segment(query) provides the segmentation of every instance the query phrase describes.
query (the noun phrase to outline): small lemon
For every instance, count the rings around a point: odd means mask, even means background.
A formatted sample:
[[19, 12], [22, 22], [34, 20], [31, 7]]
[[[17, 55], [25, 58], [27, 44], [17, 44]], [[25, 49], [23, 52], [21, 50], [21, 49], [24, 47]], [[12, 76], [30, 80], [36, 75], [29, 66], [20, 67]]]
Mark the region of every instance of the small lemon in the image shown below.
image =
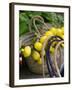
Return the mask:
[[57, 31], [57, 35], [61, 37], [63, 32], [62, 29], [58, 28]]
[[57, 29], [53, 27], [49, 30], [54, 34], [52, 35], [56, 35], [57, 31]]
[[34, 50], [32, 54], [33, 59], [36, 60], [36, 61], [40, 59], [40, 55], [39, 52], [38, 52]]
[[37, 63], [41, 65], [42, 63], [41, 57], [37, 62]]
[[24, 48], [21, 48], [21, 52], [23, 53], [24, 52]]
[[42, 48], [42, 44], [40, 42], [36, 42], [34, 45], [34, 47], [36, 50], [41, 51]]
[[49, 52], [54, 53], [54, 49], [51, 45], [50, 50], [51, 51]]
[[29, 57], [31, 54], [31, 47], [30, 46], [26, 46], [24, 49], [24, 53], [23, 51], [24, 57]]
[[42, 45], [47, 38], [47, 36], [42, 36], [40, 39], [40, 43], [41, 41]]
[[45, 36], [49, 37], [47, 36], [52, 36], [54, 34], [50, 31], [46, 31], [45, 34]]

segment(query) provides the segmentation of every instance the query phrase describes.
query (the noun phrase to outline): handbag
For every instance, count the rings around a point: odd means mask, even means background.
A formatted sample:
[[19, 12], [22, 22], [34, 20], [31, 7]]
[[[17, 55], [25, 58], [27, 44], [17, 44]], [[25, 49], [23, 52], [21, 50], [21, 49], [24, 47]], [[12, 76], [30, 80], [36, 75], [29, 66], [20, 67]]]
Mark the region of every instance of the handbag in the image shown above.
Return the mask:
[[[54, 38], [52, 36], [50, 37], [48, 37], [43, 44], [42, 51], [41, 49], [41, 54], [42, 64], [38, 64], [38, 63], [34, 61], [36, 60], [33, 60], [32, 56], [28, 57], [29, 58], [24, 58], [25, 62], [26, 62], [28, 67], [31, 72], [36, 74], [43, 75], [43, 77], [47, 76], [48, 77], [52, 77], [55, 75], [49, 75], [53, 72], [49, 70], [51, 69], [49, 68], [52, 64], [54, 69], [55, 68], [53, 71], [54, 72], [55, 70], [56, 74], [55, 76], [61, 76], [59, 74], [61, 73], [59, 72], [58, 74], [58, 68], [59, 65], [60, 68], [62, 63], [60, 64], [61, 65], [57, 64], [57, 61], [55, 55], [56, 57], [56, 53], [58, 49], [55, 50], [55, 54], [50, 56], [51, 55], [49, 55], [52, 60], [53, 58], [53, 64], [52, 62], [50, 66], [49, 61], [49, 56], [48, 59], [45, 57], [44, 57], [43, 53], [44, 49], [46, 52], [45, 47], [46, 48], [51, 37]], [[22, 35], [19, 39], [19, 48], [27, 46], [31, 46], [32, 49], [33, 47], [33, 43], [37, 41], [39, 41], [40, 37], [44, 35], [45, 32], [49, 30], [52, 26], [48, 23], [45, 23], [43, 18], [40, 16], [35, 16], [30, 20], [29, 27], [29, 32], [28, 32], [24, 35]], [[59, 49], [60, 53], [59, 51], [59, 54], [63, 53], [60, 51], [62, 49]], [[47, 53], [46, 54], [46, 56], [48, 56]], [[37, 21], [37, 25], [36, 23]], [[44, 60], [45, 58], [46, 60]], [[57, 67], [56, 65], [57, 65], [58, 65]], [[62, 55], [63, 57], [63, 54]]]

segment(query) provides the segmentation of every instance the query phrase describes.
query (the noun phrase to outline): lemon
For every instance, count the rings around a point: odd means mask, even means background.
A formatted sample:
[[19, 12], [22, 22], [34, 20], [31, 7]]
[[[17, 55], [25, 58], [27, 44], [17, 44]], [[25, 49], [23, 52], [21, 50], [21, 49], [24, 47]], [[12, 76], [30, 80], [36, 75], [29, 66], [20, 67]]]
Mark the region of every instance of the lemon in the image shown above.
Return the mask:
[[49, 52], [54, 53], [54, 49], [51, 45], [50, 50], [51, 51]]
[[48, 36], [46, 37], [51, 36], [54, 34], [50, 31], [46, 31], [45, 36]]
[[41, 51], [42, 48], [42, 44], [40, 42], [36, 42], [34, 45], [34, 47], [36, 50]]
[[63, 34], [61, 33], [63, 33], [62, 29], [58, 28], [57, 31], [57, 35], [61, 37]]
[[23, 51], [24, 57], [29, 57], [31, 54], [31, 47], [30, 46], [26, 46], [24, 49], [24, 53]]
[[21, 52], [23, 53], [24, 52], [24, 48], [21, 48]]
[[42, 64], [42, 62], [41, 57], [37, 62], [38, 64]]
[[57, 29], [53, 27], [49, 30], [54, 34], [52, 35], [56, 35], [57, 31]]
[[42, 45], [47, 38], [47, 36], [42, 36], [40, 39], [40, 43], [41, 41]]
[[33, 59], [36, 60], [36, 61], [40, 59], [40, 55], [39, 52], [38, 52], [34, 50], [32, 54]]

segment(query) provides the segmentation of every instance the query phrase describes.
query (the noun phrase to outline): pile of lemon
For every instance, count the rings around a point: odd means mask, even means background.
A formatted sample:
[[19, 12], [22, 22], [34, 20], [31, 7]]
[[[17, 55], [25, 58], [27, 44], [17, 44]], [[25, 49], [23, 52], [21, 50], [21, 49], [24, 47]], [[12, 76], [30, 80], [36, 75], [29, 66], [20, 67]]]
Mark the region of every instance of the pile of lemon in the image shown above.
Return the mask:
[[[64, 39], [64, 27], [58, 28], [52, 27], [50, 30], [46, 31], [42, 37], [40, 37], [39, 41], [35, 42], [33, 46], [34, 48], [32, 50], [31, 46], [26, 46], [23, 48], [21, 48], [21, 52], [22, 52], [24, 57], [26, 58], [30, 56], [32, 56], [33, 60], [35, 60], [38, 64], [42, 64], [41, 56], [41, 52], [43, 45], [43, 44], [48, 37], [53, 36], [59, 36]], [[54, 47], [51, 46], [50, 48], [50, 52], [53, 53], [54, 51]], [[45, 56], [45, 52], [44, 50], [44, 54]], [[65, 46], [63, 45], [62, 45], [63, 47]]]

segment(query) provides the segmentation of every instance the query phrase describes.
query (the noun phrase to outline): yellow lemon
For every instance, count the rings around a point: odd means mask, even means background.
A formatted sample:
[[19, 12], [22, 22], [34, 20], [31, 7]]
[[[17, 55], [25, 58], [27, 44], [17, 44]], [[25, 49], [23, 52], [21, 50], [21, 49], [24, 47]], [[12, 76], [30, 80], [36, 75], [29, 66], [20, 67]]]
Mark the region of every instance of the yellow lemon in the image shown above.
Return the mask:
[[52, 36], [54, 34], [50, 31], [47, 31], [45, 34], [45, 36], [49, 37], [47, 36]]
[[39, 52], [38, 52], [34, 50], [32, 54], [33, 59], [36, 60], [36, 61], [40, 59], [40, 55]]
[[64, 39], [64, 35], [61, 35], [61, 38]]
[[57, 35], [61, 37], [63, 32], [62, 29], [58, 28], [57, 31]]
[[56, 35], [57, 31], [57, 29], [53, 27], [49, 30], [54, 34], [52, 35]]
[[29, 57], [31, 54], [31, 47], [30, 46], [26, 46], [24, 49], [24, 53], [23, 51], [24, 57]]
[[40, 39], [40, 43], [41, 41], [42, 45], [47, 38], [47, 36], [42, 36]]
[[42, 44], [40, 42], [36, 42], [34, 45], [34, 47], [36, 50], [41, 51], [42, 48]]
[[51, 51], [49, 52], [54, 53], [54, 49], [51, 45], [50, 50]]
[[41, 65], [42, 63], [41, 57], [37, 62], [37, 63]]

